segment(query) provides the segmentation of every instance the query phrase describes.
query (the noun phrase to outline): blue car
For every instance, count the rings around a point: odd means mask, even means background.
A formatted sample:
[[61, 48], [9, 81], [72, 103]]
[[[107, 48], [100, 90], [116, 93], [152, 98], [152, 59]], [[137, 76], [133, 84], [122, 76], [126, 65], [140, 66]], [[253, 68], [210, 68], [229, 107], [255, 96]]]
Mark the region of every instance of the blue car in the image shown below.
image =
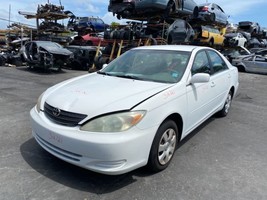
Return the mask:
[[76, 27], [79, 30], [84, 29], [88, 29], [92, 30], [89, 32], [104, 32], [104, 31], [108, 25], [104, 23], [105, 22], [101, 19], [96, 17], [80, 17], [77, 22]]
[[94, 32], [103, 32], [105, 29], [107, 25], [106, 25], [102, 19], [93, 17], [81, 17], [79, 21], [78, 20], [78, 25], [79, 29], [81, 27], [87, 27], [92, 28]]

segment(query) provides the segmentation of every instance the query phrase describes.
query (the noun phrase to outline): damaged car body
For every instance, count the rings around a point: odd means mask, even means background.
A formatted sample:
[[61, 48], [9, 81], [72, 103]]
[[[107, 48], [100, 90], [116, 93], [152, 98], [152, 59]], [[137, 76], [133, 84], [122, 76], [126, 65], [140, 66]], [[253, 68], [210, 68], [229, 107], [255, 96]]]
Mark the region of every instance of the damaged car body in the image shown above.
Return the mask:
[[183, 16], [192, 15], [192, 14], [197, 15], [198, 9], [197, 4], [192, 0], [142, 0], [144, 1], [136, 0], [110, 0], [109, 6], [108, 7], [108, 11], [113, 13], [114, 15], [116, 14], [118, 19], [123, 18], [129, 18], [127, 19], [144, 17], [151, 16], [149, 17], [161, 15], [164, 17], [166, 17], [170, 15], [179, 15]]
[[[89, 70], [89, 68], [91, 68], [94, 62], [95, 54], [96, 56], [97, 49], [96, 47], [88, 46], [81, 46], [75, 45], [71, 45], [67, 47], [66, 47], [69, 51], [73, 52], [73, 59], [66, 65], [72, 69], [76, 69]], [[101, 52], [100, 53], [101, 55]]]
[[65, 65], [66, 60], [67, 60], [73, 56], [72, 52], [64, 48], [60, 45], [54, 42], [48, 41], [32, 41], [27, 43], [20, 49], [21, 59], [27, 63], [30, 68], [35, 67], [40, 67], [46, 69], [51, 69], [60, 70], [63, 65]]

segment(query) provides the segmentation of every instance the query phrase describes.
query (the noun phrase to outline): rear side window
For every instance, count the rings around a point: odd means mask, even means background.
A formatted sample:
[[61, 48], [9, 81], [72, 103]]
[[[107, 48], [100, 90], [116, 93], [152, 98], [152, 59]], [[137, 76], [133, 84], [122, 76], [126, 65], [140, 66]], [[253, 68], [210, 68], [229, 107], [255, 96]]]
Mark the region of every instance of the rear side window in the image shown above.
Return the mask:
[[224, 61], [218, 53], [214, 51], [208, 50], [207, 52], [210, 59], [211, 65], [212, 70], [214, 74], [224, 70], [228, 69], [228, 68], [225, 62]]

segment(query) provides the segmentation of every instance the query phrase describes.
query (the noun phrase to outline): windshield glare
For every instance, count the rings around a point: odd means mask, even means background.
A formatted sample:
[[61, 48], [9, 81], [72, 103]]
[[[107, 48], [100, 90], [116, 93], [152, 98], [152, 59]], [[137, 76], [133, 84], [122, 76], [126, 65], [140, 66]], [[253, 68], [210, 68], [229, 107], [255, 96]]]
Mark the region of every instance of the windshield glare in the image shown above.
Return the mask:
[[157, 50], [145, 50], [130, 50], [123, 54], [118, 58], [111, 62], [108, 66], [100, 71], [112, 76], [116, 76], [141, 80], [147, 81], [151, 81], [167, 83], [175, 83], [179, 81], [182, 77], [186, 68], [190, 56], [190, 52], [177, 51]]
[[43, 47], [46, 48], [61, 48], [63, 47], [58, 44], [53, 42], [47, 42], [43, 41], [45, 42], [40, 41], [39, 43], [38, 41], [38, 45]]

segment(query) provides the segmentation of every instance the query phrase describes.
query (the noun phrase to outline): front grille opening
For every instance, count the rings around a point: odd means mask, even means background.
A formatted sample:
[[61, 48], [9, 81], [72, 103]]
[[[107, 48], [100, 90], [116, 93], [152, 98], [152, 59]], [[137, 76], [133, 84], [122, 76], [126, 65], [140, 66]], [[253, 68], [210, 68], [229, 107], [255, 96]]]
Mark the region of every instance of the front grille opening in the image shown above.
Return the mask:
[[40, 144], [40, 145], [46, 148], [51, 151], [60, 156], [62, 156], [68, 159], [72, 160], [76, 162], [79, 162], [82, 157], [81, 155], [67, 151], [55, 146], [50, 143], [49, 143], [41, 138], [41, 137], [36, 134], [35, 140], [36, 139]]
[[88, 116], [84, 114], [75, 113], [62, 110], [61, 110], [46, 103], [45, 102], [44, 108], [44, 112], [47, 118], [56, 123], [62, 125], [73, 127], [79, 125], [77, 124]]

